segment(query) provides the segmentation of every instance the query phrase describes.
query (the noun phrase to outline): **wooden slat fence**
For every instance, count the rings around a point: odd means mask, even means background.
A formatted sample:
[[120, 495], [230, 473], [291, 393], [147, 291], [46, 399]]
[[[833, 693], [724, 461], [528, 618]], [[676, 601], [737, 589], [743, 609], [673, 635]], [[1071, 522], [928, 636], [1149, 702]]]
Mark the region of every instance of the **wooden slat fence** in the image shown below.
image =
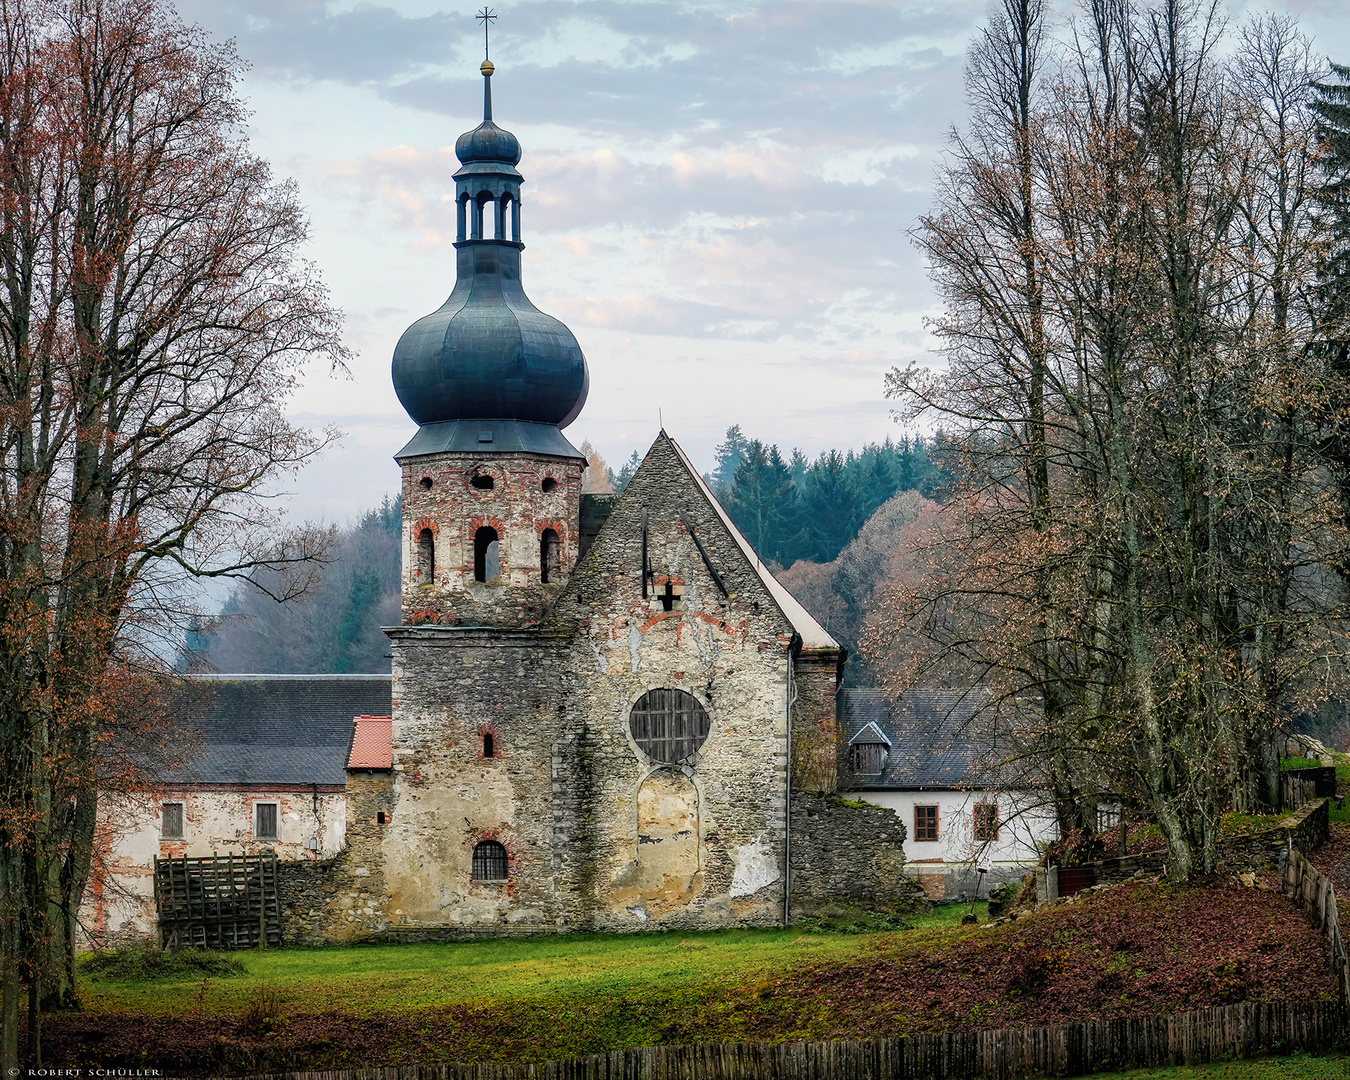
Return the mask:
[[1346, 1027], [1341, 1002], [1291, 1002], [1287, 1003], [1250, 1003], [1147, 1018], [1110, 1020], [1049, 1027], [919, 1035], [895, 1039], [790, 1043], [692, 1044], [634, 1048], [561, 1061], [526, 1064], [474, 1063], [267, 1074], [250, 1080], [973, 1080], [1008, 1080], [1030, 1076], [1076, 1076], [1096, 1071], [1200, 1063], [1295, 1049], [1316, 1053], [1342, 1044]]
[[254, 948], [264, 941], [267, 945], [280, 945], [282, 931], [278, 893], [278, 861], [274, 854], [154, 859], [154, 887], [160, 944], [166, 948], [202, 947], [220, 949]]
[[1337, 899], [1332, 882], [1318, 871], [1297, 849], [1291, 848], [1286, 866], [1283, 883], [1284, 890], [1303, 908], [1308, 919], [1328, 940], [1333, 971], [1336, 977], [1342, 1000], [1350, 1011], [1350, 961], [1340, 927]]

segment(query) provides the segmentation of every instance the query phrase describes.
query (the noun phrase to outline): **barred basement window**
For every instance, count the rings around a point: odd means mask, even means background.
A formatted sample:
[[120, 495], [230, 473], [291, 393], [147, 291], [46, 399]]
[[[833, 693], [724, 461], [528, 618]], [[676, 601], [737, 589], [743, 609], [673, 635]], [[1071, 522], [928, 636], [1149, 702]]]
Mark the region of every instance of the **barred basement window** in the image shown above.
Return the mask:
[[255, 825], [254, 834], [256, 839], [277, 839], [278, 803], [255, 803]]
[[974, 809], [974, 838], [976, 842], [986, 842], [998, 840], [999, 832], [999, 814], [997, 804], [975, 804]]
[[162, 804], [162, 818], [161, 837], [165, 839], [181, 839], [184, 834], [184, 804], [180, 802], [167, 802]]
[[883, 771], [889, 750], [885, 744], [859, 743], [850, 747], [850, 766], [854, 774], [872, 776], [878, 775]]
[[472, 881], [505, 881], [508, 876], [508, 857], [504, 846], [495, 841], [484, 841], [475, 846], [472, 856]]
[[914, 841], [938, 841], [938, 808], [935, 804], [931, 806], [914, 806]]
[[643, 696], [630, 710], [630, 730], [635, 741], [643, 753], [655, 761], [666, 764], [679, 764], [697, 752], [710, 732], [710, 719], [696, 698], [684, 691], [672, 689], [653, 689]]

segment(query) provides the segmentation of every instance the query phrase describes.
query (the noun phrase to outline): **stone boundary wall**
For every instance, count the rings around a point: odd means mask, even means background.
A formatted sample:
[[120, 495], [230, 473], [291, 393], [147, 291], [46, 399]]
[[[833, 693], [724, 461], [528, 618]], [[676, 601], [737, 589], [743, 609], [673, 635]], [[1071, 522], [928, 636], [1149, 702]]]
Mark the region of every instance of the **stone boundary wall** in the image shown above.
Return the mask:
[[915, 880], [905, 874], [905, 825], [890, 808], [846, 802], [835, 797], [796, 791], [792, 792], [791, 851], [791, 917], [810, 914], [829, 901], [846, 901], [880, 908], [909, 907], [927, 902]]

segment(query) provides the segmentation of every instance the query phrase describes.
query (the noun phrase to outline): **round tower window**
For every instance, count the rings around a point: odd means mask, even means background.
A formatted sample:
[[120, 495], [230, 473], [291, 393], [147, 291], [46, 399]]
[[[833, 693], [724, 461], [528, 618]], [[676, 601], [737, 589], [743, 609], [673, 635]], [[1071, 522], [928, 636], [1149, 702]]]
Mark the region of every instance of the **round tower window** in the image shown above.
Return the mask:
[[423, 476], [419, 482], [422, 489], [429, 490], [433, 485], [433, 481], [431, 477], [427, 476]]
[[542, 480], [541, 487], [544, 492], [553, 492], [558, 486], [558, 481], [552, 477], [547, 477]]
[[494, 487], [494, 481], [491, 475], [480, 474], [474, 476], [471, 480], [471, 484], [475, 489], [484, 490], [492, 490]]
[[629, 721], [630, 732], [642, 753], [655, 761], [665, 764], [679, 764], [693, 756], [703, 744], [710, 730], [710, 718], [699, 701], [687, 692], [673, 689], [654, 689], [645, 694], [631, 709]]

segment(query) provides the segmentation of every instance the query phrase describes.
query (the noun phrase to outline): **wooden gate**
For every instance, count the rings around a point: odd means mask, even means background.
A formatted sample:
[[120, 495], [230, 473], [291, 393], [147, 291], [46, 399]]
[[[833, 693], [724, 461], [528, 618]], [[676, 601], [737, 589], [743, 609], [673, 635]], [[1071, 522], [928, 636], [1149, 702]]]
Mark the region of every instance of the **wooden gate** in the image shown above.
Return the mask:
[[263, 942], [268, 945], [281, 944], [281, 924], [278, 891], [278, 861], [274, 853], [258, 855], [232, 855], [201, 858], [155, 858], [154, 885], [160, 946], [175, 949], [193, 946], [220, 949], [252, 948]]

